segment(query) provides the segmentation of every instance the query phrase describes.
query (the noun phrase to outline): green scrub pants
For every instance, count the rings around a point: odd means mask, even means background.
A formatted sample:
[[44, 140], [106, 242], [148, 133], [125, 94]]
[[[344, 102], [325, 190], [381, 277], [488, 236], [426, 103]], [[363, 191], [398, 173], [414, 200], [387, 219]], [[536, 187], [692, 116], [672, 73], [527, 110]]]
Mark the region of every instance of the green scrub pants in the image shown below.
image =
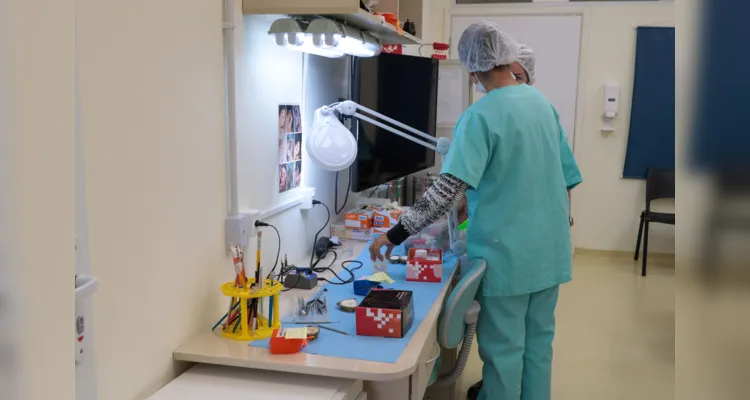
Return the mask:
[[478, 400], [549, 400], [551, 396], [551, 380], [552, 344], [555, 331], [555, 318], [554, 313], [558, 298], [559, 286], [553, 287], [536, 293], [507, 297], [492, 297], [478, 296], [481, 307], [477, 330], [479, 353], [484, 364], [482, 373], [483, 385]]

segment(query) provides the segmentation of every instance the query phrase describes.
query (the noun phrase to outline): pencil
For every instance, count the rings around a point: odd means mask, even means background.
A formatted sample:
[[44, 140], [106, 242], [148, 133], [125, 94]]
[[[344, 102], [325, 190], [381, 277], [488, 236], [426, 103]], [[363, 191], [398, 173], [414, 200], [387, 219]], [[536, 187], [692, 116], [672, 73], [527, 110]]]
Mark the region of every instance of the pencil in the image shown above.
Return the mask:
[[268, 327], [271, 328], [273, 327], [273, 313], [274, 309], [273, 308], [274, 304], [274, 300], [275, 296], [271, 296], [269, 299], [269, 312], [268, 323]]
[[[263, 285], [261, 281], [261, 259], [262, 237], [262, 232], [259, 231], [257, 235], [256, 265], [255, 278], [255, 286], [256, 290], [262, 289]], [[258, 319], [259, 316], [258, 311], [258, 305], [259, 301], [257, 297], [253, 301], [253, 314], [252, 312], [253, 320], [253, 332], [260, 325]]]
[[262, 232], [258, 232], [257, 235], [256, 265], [255, 278], [255, 283], [256, 285], [260, 285], [260, 280], [261, 252]]
[[[229, 317], [230, 313], [239, 306], [240, 302], [239, 301], [235, 303], [234, 304], [226, 314], [213, 326], [212, 331], [216, 329], [223, 321]], [[228, 320], [227, 319], [227, 324], [224, 325], [231, 324], [232, 323]], [[234, 302], [234, 298], [232, 298], [231, 301]]]
[[241, 312], [240, 310], [236, 319], [236, 322], [233, 329], [233, 333], [235, 333], [237, 330], [241, 322]]
[[248, 300], [250, 301], [250, 305], [248, 308], [248, 322], [250, 326], [251, 330], [251, 335], [255, 335], [256, 326], [255, 323], [255, 303], [256, 299], [251, 299], [253, 300]]
[[349, 333], [339, 330], [326, 326], [315, 324], [316, 327], [328, 330], [339, 333], [345, 335], [350, 335]]
[[[234, 301], [234, 298], [230, 298], [229, 307], [227, 313], [219, 320], [219, 324], [227, 317], [228, 317], [232, 310]], [[224, 329], [226, 329], [226, 323], [224, 326]], [[214, 328], [215, 330], [215, 327]]]

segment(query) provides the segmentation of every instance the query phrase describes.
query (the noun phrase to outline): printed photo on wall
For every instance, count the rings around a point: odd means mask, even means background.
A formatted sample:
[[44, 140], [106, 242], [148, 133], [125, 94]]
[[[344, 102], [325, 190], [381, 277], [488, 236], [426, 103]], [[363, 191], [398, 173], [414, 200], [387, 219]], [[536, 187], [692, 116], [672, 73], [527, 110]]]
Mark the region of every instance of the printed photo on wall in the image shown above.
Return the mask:
[[279, 139], [279, 164], [285, 164], [287, 161], [287, 156], [286, 151], [287, 153], [286, 139], [283, 137]]
[[288, 183], [287, 176], [287, 172], [286, 164], [282, 165], [280, 165], [279, 170], [279, 192], [285, 192], [287, 189]]
[[279, 123], [278, 134], [278, 157], [279, 161], [278, 176], [278, 185], [280, 193], [299, 187], [302, 181], [301, 169], [302, 159], [302, 125], [301, 110], [299, 105], [279, 105], [278, 110], [278, 119]]
[[287, 128], [287, 106], [283, 105], [279, 106], [279, 113], [278, 117], [279, 121], [279, 134], [283, 134], [289, 132]]
[[287, 161], [290, 162], [295, 160], [294, 152], [295, 150], [295, 143], [294, 139], [295, 135], [293, 134], [288, 134], [287, 136], [286, 134], [287, 156]]
[[293, 138], [294, 142], [294, 161], [300, 161], [301, 159], [301, 133], [296, 133]]
[[301, 173], [301, 161], [298, 161], [293, 164], [295, 164], [294, 177], [294, 181], [295, 187], [298, 187], [301, 183], [302, 176]]
[[292, 132], [293, 132], [297, 133], [302, 131], [301, 127], [302, 123], [301, 119], [300, 108], [299, 106], [293, 106], [292, 108], [293, 122], [293, 127]]

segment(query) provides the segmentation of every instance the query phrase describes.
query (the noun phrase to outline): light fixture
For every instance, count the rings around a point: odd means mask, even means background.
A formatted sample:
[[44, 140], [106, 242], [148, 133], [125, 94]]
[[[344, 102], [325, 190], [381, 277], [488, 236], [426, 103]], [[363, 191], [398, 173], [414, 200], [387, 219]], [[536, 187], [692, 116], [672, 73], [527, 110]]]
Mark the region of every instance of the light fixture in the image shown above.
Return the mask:
[[306, 138], [305, 143], [308, 157], [317, 165], [324, 169], [331, 171], [340, 171], [346, 169], [355, 161], [357, 154], [357, 142], [351, 132], [341, 123], [333, 112], [329, 112], [329, 109], [320, 108], [315, 111], [313, 124]]
[[277, 45], [284, 47], [291, 50], [305, 52], [331, 58], [339, 58], [344, 56], [344, 53], [335, 49], [315, 47], [311, 35], [307, 34], [302, 22], [291, 18], [276, 19], [272, 24], [268, 32]]
[[[307, 156], [317, 165], [325, 169], [333, 171], [340, 171], [346, 169], [355, 161], [357, 153], [357, 143], [352, 134], [338, 119], [335, 112], [365, 121], [413, 142], [419, 144], [444, 156], [448, 153], [451, 143], [451, 139], [434, 137], [352, 101], [349, 100], [318, 108], [315, 112], [314, 120], [311, 131], [307, 137], [306, 144]], [[465, 243], [459, 237], [457, 208], [455, 206], [448, 214], [449, 237], [453, 252], [458, 255], [465, 255]]]
[[381, 50], [381, 45], [378, 39], [368, 33], [364, 32], [352, 27], [344, 25], [328, 19], [322, 18], [311, 21], [305, 32], [312, 36], [315, 47], [333, 50], [360, 57], [373, 57], [379, 54]]

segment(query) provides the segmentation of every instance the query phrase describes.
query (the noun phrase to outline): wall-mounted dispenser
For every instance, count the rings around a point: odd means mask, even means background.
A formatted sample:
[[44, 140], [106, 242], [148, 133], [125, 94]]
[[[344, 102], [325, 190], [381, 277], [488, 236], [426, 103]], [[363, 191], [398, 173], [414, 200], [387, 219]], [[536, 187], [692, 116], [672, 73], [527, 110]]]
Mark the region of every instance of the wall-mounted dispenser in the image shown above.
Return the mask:
[[613, 120], [617, 115], [619, 106], [620, 85], [616, 83], [610, 83], [604, 85], [604, 119], [602, 129], [602, 131], [610, 132], [614, 131]]

